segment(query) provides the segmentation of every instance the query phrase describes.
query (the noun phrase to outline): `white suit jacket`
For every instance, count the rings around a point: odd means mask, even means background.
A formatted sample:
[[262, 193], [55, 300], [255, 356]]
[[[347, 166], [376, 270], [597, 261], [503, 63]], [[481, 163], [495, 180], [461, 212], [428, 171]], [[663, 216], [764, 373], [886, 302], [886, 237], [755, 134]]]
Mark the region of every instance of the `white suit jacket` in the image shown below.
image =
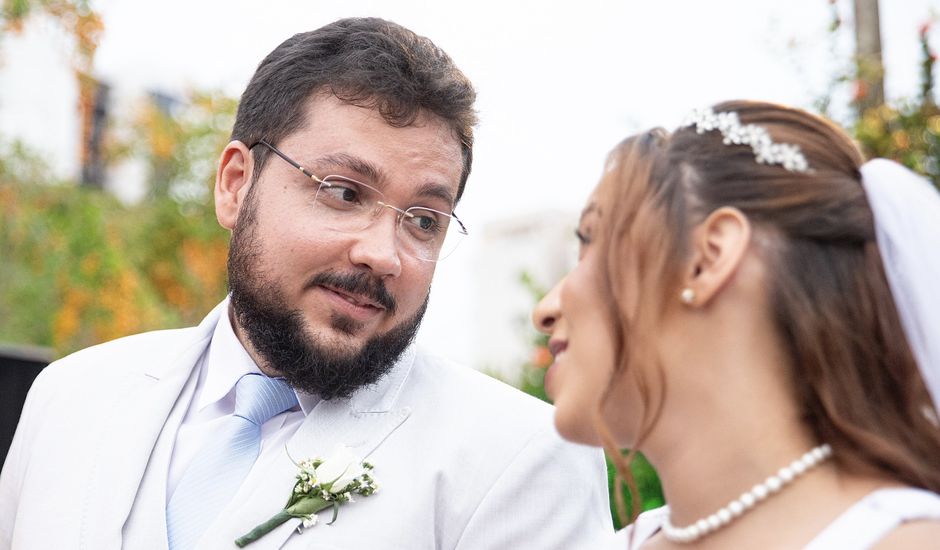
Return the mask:
[[[386, 378], [346, 400], [320, 401], [289, 441], [288, 450], [295, 459], [327, 455], [341, 442], [374, 464], [380, 492], [341, 506], [337, 523], [296, 531], [300, 520], [293, 519], [246, 548], [250, 550], [299, 549], [574, 549], [595, 547], [612, 536], [603, 458], [600, 451], [563, 442], [553, 429], [551, 407], [483, 374], [417, 353], [412, 347]], [[175, 435], [195, 385], [194, 367], [208, 345], [221, 308], [216, 308], [198, 327], [141, 334], [83, 350], [49, 365], [33, 383], [0, 478], [0, 549], [166, 550], [165, 504], [167, 471]], [[231, 502], [207, 528], [198, 548], [232, 550], [236, 539], [283, 508], [294, 484], [296, 468], [284, 451], [255, 466]]]

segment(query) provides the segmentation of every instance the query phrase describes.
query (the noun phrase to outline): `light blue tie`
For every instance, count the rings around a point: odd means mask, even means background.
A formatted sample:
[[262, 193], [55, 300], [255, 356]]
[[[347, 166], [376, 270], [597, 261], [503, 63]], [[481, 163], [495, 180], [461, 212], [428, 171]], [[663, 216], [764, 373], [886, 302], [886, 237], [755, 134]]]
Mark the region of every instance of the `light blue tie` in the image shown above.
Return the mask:
[[235, 411], [202, 447], [183, 474], [167, 506], [167, 531], [170, 550], [191, 550], [205, 530], [234, 496], [259, 454], [261, 425], [274, 416], [297, 405], [297, 398], [291, 387], [283, 380], [254, 373], [242, 376], [235, 385]]

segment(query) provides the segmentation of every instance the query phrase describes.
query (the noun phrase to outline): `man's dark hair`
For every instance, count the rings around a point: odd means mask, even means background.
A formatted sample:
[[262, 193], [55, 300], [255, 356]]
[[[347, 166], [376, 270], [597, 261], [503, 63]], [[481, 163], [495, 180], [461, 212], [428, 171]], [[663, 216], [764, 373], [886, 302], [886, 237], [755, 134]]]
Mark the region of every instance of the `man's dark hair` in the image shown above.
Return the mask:
[[[472, 162], [473, 127], [477, 121], [473, 107], [475, 92], [466, 76], [456, 67], [450, 57], [428, 39], [392, 22], [376, 18], [349, 18], [339, 20], [313, 31], [297, 34], [282, 43], [261, 62], [242, 96], [231, 138], [251, 146], [262, 138], [274, 144], [305, 125], [304, 111], [309, 98], [315, 93], [328, 92], [349, 104], [377, 109], [389, 124], [397, 128], [412, 125], [423, 110], [436, 115], [448, 124], [461, 144], [463, 166], [456, 199], [462, 195]], [[255, 148], [255, 175], [261, 173], [267, 154], [266, 148]]]

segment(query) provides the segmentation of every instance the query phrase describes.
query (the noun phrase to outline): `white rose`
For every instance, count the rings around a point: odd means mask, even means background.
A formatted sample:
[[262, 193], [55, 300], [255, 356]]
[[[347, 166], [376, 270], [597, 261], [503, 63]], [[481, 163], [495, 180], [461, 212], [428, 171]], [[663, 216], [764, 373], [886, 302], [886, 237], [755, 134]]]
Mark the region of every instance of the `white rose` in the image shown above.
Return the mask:
[[344, 445], [340, 445], [334, 451], [316, 470], [316, 475], [322, 486], [328, 486], [331, 493], [335, 494], [340, 493], [356, 478], [360, 476], [364, 471], [361, 464], [361, 460], [354, 454], [350, 448]]

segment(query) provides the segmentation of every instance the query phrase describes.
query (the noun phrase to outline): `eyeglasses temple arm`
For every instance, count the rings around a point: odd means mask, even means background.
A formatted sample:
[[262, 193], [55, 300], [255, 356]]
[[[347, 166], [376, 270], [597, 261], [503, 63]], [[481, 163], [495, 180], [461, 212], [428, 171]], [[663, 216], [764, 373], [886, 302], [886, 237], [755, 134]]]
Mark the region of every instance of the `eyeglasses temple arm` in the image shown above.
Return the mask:
[[249, 149], [259, 144], [263, 145], [276, 154], [285, 161], [305, 175], [318, 183], [323, 183], [321, 180], [298, 163], [287, 156], [278, 149], [266, 141], [262, 139], [253, 144]]
[[459, 227], [459, 231], [464, 235], [469, 235], [468, 231], [462, 221], [457, 217], [456, 213], [452, 211], [451, 213], [451, 217], [458, 223]]

